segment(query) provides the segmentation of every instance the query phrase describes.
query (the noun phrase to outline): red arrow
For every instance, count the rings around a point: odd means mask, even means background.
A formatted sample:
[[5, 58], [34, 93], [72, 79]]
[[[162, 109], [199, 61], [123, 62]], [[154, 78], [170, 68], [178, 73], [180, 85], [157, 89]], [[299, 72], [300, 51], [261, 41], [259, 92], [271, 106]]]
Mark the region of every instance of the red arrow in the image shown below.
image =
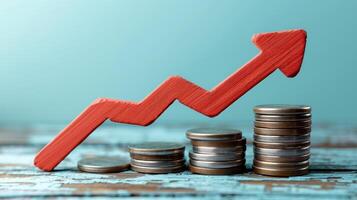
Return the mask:
[[306, 32], [303, 30], [291, 30], [279, 32], [264, 33], [253, 36], [252, 40], [261, 51], [258, 55], [223, 81], [210, 91], [208, 91], [178, 76], [172, 76], [164, 82], [141, 102], [133, 102], [103, 98], [97, 99], [64, 129], [48, 144], [39, 152], [35, 158], [34, 163], [37, 167], [45, 171], [51, 171], [76, 147], [84, 140], [99, 126], [107, 119], [109, 119], [114, 122], [132, 124], [146, 126], [155, 121], [175, 100], [179, 100], [183, 104], [207, 116], [212, 117], [216, 116], [249, 90], [278, 68], [288, 77], [293, 77], [299, 72], [303, 59], [306, 41]]

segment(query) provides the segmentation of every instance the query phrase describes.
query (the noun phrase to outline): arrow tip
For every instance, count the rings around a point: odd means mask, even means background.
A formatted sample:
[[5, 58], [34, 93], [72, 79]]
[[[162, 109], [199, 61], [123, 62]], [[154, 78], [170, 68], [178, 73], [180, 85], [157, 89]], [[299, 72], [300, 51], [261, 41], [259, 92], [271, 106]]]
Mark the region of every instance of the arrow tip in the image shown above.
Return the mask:
[[252, 40], [255, 45], [265, 53], [274, 58], [275, 58], [276, 62], [275, 63], [280, 70], [288, 77], [293, 77], [297, 75], [300, 70], [301, 65], [303, 60], [306, 42], [307, 32], [301, 29], [297, 29], [295, 30], [291, 30], [275, 32], [257, 34], [253, 36]]

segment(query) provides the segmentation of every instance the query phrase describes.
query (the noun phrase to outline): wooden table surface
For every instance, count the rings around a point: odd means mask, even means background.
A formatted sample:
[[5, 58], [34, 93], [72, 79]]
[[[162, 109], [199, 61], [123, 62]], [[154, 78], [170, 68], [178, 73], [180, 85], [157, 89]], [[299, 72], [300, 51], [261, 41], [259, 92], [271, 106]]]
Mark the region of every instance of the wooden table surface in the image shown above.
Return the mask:
[[279, 178], [257, 175], [251, 172], [252, 154], [252, 126], [234, 126], [241, 129], [248, 141], [246, 156], [248, 173], [226, 176], [216, 176], [194, 175], [187, 171], [182, 173], [174, 174], [150, 175], [129, 171], [121, 173], [105, 174], [95, 174], [79, 172], [76, 168], [77, 161], [83, 157], [95, 155], [107, 155], [112, 156], [121, 155], [128, 156], [126, 148], [127, 144], [149, 141], [174, 141], [189, 144], [184, 133], [186, 129], [206, 125], [202, 124], [178, 126], [159, 126], [139, 127], [118, 125], [100, 127], [62, 163], [52, 172], [42, 172], [32, 165], [33, 159], [37, 151], [41, 148], [56, 135], [63, 125], [42, 125], [22, 127], [4, 127], [0, 129], [0, 198], [76, 198], [84, 198], [93, 197], [103, 199], [109, 199], [116, 197], [142, 199], [165, 199], [172, 198], [195, 199], [232, 199], [236, 198], [253, 199], [321, 199], [357, 199], [357, 126], [336, 124], [314, 124], [312, 134], [312, 144], [311, 171], [309, 175], [287, 178]]

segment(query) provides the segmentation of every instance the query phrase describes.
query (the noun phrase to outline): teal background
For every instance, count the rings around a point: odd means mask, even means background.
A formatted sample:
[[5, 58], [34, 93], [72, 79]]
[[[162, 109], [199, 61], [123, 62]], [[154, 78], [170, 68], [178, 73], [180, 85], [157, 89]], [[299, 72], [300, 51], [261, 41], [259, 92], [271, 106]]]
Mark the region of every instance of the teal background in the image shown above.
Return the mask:
[[254, 88], [218, 117], [211, 119], [194, 112], [178, 103], [171, 107], [157, 122], [194, 122], [249, 121], [253, 119], [252, 109], [254, 105], [270, 103], [289, 103], [308, 104], [312, 106], [315, 121], [355, 122], [357, 118], [355, 105], [357, 100], [355, 79], [357, 58], [356, 51], [357, 37], [357, 1], [313, 1], [309, 0], [289, 1], [224, 1], [146, 1], [107, 1], [74, 0], [62, 1], [29, 1], [9, 0], [0, 2], [0, 123], [54, 123], [70, 121], [97, 97], [107, 97], [139, 101], [170, 75], [180, 75], [208, 89], [214, 86], [258, 53], [257, 49], [251, 42], [251, 37], [254, 33], [274, 31], [297, 28], [304, 28], [308, 33], [308, 41], [304, 62], [300, 73], [295, 79], [289, 79], [277, 71]]

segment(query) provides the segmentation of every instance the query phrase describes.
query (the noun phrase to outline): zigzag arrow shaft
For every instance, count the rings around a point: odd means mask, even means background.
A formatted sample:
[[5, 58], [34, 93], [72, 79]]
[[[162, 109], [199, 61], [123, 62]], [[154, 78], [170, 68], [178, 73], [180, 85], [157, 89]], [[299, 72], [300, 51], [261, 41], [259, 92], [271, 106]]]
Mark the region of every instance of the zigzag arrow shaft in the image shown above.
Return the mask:
[[210, 91], [208, 91], [178, 76], [171, 77], [162, 84], [142, 101], [137, 103], [133, 102], [103, 98], [98, 99], [94, 102], [64, 129], [59, 133], [55, 139], [44, 147], [38, 154], [35, 159], [34, 164], [41, 169], [47, 171], [51, 171], [77, 146], [85, 139], [99, 126], [107, 119], [115, 122], [139, 125], [145, 126], [150, 124], [158, 118], [175, 100], [179, 100], [183, 104], [207, 116], [212, 117], [216, 116], [240, 97], [278, 68], [288, 77], [294, 77], [299, 71], [303, 58], [306, 40], [306, 33], [302, 30], [293, 30], [289, 31], [259, 34], [253, 37], [253, 41], [262, 51], [254, 58]]

